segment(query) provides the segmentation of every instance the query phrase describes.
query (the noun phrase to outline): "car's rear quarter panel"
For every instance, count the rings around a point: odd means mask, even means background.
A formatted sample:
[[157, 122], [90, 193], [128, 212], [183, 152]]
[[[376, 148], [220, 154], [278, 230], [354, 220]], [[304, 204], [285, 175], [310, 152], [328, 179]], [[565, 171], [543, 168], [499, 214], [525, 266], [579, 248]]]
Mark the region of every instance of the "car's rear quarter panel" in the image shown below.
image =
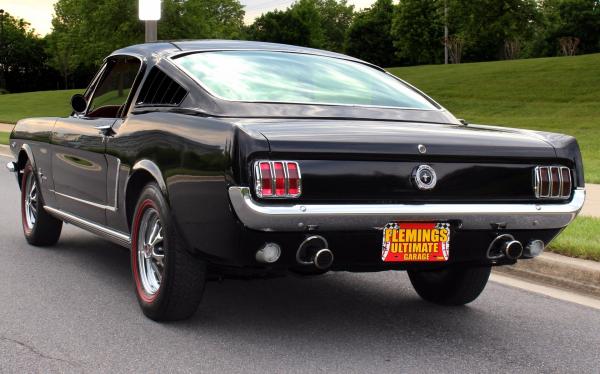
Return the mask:
[[[227, 192], [228, 186], [240, 183], [241, 173], [238, 166], [247, 164], [245, 153], [240, 151], [248, 148], [266, 154], [268, 147], [266, 140], [256, 140], [226, 121], [181, 114], [158, 112], [132, 115], [117, 130], [117, 135], [109, 139], [107, 149], [107, 156], [119, 158], [122, 163], [121, 172], [125, 174], [123, 184], [134, 174], [133, 166], [140, 160], [150, 160], [159, 167], [166, 186], [168, 199], [172, 212], [172, 216], [183, 238], [192, 249], [199, 251], [216, 262], [226, 261], [231, 263], [239, 260], [240, 227], [230, 207]], [[120, 228], [128, 228], [129, 223], [121, 214], [114, 217]], [[124, 200], [133, 196], [122, 196], [121, 206], [125, 206]]]

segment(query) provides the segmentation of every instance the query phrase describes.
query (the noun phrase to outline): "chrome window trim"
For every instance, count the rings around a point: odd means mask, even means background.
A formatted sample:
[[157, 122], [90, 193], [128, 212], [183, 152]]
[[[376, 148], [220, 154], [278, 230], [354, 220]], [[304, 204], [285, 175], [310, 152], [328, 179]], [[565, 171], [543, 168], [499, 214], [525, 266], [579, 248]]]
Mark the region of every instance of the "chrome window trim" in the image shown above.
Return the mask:
[[558, 229], [566, 226], [576, 217], [583, 205], [586, 191], [582, 188], [575, 189], [571, 201], [542, 204], [531, 203], [495, 204], [326, 204], [294, 204], [266, 205], [252, 199], [250, 188], [235, 186], [229, 188], [229, 196], [235, 212], [242, 223], [248, 228], [263, 231], [305, 231], [310, 228], [321, 230], [342, 231], [380, 229], [387, 223], [395, 221], [420, 221], [425, 222], [460, 221], [462, 229], [491, 229], [493, 224], [500, 222], [506, 223], [507, 229]]

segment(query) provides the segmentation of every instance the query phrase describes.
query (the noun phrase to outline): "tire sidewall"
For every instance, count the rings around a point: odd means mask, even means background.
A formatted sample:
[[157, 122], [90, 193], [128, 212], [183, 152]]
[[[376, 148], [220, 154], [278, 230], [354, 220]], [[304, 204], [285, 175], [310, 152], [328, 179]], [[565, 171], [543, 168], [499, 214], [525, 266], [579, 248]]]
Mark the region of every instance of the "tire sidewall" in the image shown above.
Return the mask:
[[32, 174], [35, 180], [38, 187], [38, 198], [36, 204], [37, 204], [38, 216], [39, 218], [40, 206], [40, 202], [39, 183], [38, 183], [31, 163], [28, 161], [23, 170], [23, 173], [21, 181], [21, 211], [22, 227], [25, 237], [29, 241], [34, 237], [37, 225], [37, 219], [33, 227], [29, 228], [27, 224], [25, 203], [26, 197], [29, 192], [26, 190], [27, 184], [26, 184], [28, 176]]
[[[145, 313], [149, 315], [158, 315], [162, 313], [162, 309], [167, 302], [166, 298], [169, 293], [171, 268], [176, 254], [176, 250], [171, 250], [174, 246], [175, 237], [170, 219], [168, 206], [158, 186], [154, 184], [149, 184], [144, 189], [141, 194], [135, 209], [133, 218], [132, 229], [131, 264], [135, 290], [138, 301]], [[145, 292], [140, 278], [137, 248], [140, 225], [144, 212], [151, 208], [157, 211], [162, 225], [163, 231], [164, 272], [159, 289], [154, 295], [149, 295]]]

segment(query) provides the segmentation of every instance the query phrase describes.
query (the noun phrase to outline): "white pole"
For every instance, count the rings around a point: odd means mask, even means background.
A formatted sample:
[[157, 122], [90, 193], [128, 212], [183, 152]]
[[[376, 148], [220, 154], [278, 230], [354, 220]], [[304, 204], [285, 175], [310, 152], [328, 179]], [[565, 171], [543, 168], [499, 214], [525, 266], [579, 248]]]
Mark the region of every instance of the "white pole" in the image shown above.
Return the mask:
[[145, 41], [146, 43], [150, 42], [154, 42], [157, 41], [157, 21], [153, 20], [146, 20], [145, 23]]
[[139, 0], [138, 6], [139, 8], [139, 19], [145, 22], [145, 42], [156, 42], [158, 37], [157, 32], [157, 23], [161, 16], [161, 0]]

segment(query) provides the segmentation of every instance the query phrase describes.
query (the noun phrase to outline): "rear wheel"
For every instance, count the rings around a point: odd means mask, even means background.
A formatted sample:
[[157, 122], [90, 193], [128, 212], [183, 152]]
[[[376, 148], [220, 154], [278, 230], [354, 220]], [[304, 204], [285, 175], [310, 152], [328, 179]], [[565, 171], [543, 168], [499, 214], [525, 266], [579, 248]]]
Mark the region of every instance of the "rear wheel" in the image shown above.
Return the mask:
[[36, 175], [30, 162], [28, 161], [23, 170], [21, 189], [21, 201], [22, 223], [23, 230], [25, 237], [29, 244], [37, 246], [47, 246], [54, 245], [58, 240], [60, 236], [62, 228], [62, 222], [49, 214], [44, 210], [41, 193]]
[[152, 183], [145, 187], [137, 203], [132, 226], [132, 240], [131, 263], [137, 298], [143, 312], [149, 318], [159, 321], [177, 320], [189, 318], [194, 314], [202, 298], [206, 277], [206, 265], [204, 261], [192, 255], [178, 238], [170, 218], [170, 212], [167, 204], [160, 190], [156, 184]]
[[409, 278], [415, 290], [424, 300], [442, 305], [463, 305], [472, 302], [481, 294], [487, 283], [491, 270], [491, 266], [484, 266], [482, 267], [455, 267], [446, 269], [431, 271], [408, 271]]

